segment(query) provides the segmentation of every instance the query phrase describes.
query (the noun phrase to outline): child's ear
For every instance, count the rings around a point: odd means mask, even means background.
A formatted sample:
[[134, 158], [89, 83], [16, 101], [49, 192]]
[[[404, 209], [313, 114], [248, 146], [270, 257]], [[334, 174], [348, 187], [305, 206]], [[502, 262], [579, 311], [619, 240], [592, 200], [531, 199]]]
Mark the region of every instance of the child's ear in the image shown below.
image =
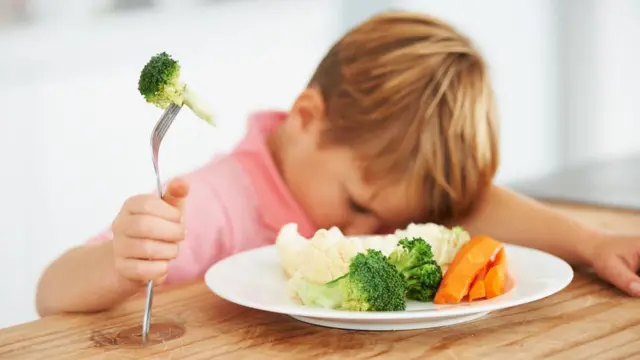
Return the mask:
[[292, 106], [291, 114], [293, 118], [297, 120], [298, 124], [302, 130], [321, 125], [325, 118], [325, 106], [323, 97], [319, 89], [315, 87], [308, 87], [301, 92]]

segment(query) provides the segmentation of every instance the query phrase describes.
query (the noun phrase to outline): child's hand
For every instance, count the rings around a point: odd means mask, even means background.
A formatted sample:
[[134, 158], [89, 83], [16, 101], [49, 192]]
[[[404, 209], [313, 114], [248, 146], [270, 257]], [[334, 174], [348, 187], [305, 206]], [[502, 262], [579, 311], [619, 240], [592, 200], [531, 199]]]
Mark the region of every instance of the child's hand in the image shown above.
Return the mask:
[[632, 296], [640, 297], [640, 277], [637, 273], [640, 268], [640, 237], [611, 237], [597, 242], [591, 253], [591, 264], [597, 274], [628, 294]]
[[115, 267], [121, 276], [131, 281], [143, 283], [149, 280], [155, 280], [161, 283], [166, 277], [169, 266], [169, 261], [177, 257], [180, 243], [185, 237], [185, 228], [183, 220], [184, 204], [189, 189], [185, 181], [175, 180], [169, 183], [163, 200], [156, 195], [137, 195], [126, 200], [120, 212], [112, 224]]

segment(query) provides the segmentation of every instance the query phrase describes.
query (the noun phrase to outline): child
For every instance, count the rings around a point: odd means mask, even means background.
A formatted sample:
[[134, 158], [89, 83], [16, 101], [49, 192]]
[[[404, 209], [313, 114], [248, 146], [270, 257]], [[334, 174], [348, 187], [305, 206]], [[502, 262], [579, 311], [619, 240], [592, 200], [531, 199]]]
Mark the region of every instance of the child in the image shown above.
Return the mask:
[[491, 183], [498, 166], [498, 127], [492, 90], [485, 63], [470, 41], [450, 26], [434, 18], [412, 13], [395, 12], [377, 15], [348, 32], [325, 56], [308, 84], [288, 112], [266, 111], [252, 115], [246, 136], [235, 150], [168, 184], [164, 201], [153, 195], [137, 195], [128, 199], [108, 230], [61, 256], [45, 271], [38, 286], [37, 308], [41, 316], [64, 312], [87, 312], [108, 309], [143, 289], [149, 278], [168, 285], [199, 279], [210, 266], [222, 258], [244, 250], [273, 243], [281, 225], [295, 221], [303, 235], [311, 236], [316, 229], [337, 226], [346, 234], [380, 233], [405, 226], [410, 222], [436, 222], [451, 226], [459, 223], [472, 234], [487, 234], [503, 241], [535, 248], [560, 256], [575, 265], [592, 266], [603, 277], [631, 295], [640, 295], [640, 278], [635, 274], [640, 260], [640, 237], [623, 237], [579, 224], [532, 200]]

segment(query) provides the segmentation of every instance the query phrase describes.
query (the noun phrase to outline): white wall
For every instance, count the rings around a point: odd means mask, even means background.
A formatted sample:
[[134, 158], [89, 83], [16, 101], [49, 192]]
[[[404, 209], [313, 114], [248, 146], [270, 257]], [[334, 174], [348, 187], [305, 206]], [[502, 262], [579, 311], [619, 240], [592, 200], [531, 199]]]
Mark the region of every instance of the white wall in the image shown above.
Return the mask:
[[572, 163], [580, 163], [595, 160], [603, 160], [640, 152], [640, 142], [637, 137], [640, 132], [640, 91], [638, 87], [640, 76], [640, 2], [632, 0], [568, 0], [558, 3], [563, 21], [559, 24], [561, 32], [560, 41], [562, 95], [560, 108], [565, 134], [563, 146], [566, 160]]
[[[0, 160], [2, 171], [3, 206], [0, 211], [0, 232], [3, 249], [0, 253], [0, 271], [5, 274], [0, 299], [0, 327], [36, 318], [33, 303], [36, 281], [47, 263], [60, 253], [108, 225], [124, 199], [133, 193], [152, 190], [155, 183], [149, 148], [149, 134], [161, 111], [144, 102], [137, 91], [137, 79], [140, 69], [152, 54], [166, 49], [183, 64], [182, 77], [207, 100], [216, 111], [220, 126], [214, 130], [185, 110], [167, 136], [161, 152], [161, 169], [164, 178], [196, 167], [218, 151], [229, 149], [243, 134], [246, 114], [253, 109], [264, 107], [287, 107], [308, 79], [315, 66], [339, 31], [340, 2], [323, 0], [271, 0], [223, 2], [196, 12], [130, 14], [110, 19], [43, 26], [0, 33], [0, 107], [3, 111], [0, 117]], [[163, 27], [163, 23], [172, 23], [173, 30]]]

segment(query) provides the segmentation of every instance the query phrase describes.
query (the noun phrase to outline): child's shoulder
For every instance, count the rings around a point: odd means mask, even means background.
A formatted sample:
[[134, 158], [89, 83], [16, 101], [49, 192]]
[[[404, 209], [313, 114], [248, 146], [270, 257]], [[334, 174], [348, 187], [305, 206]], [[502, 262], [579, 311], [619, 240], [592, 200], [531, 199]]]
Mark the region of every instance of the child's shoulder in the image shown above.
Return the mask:
[[246, 135], [231, 152], [217, 155], [187, 176], [186, 180], [190, 183], [192, 198], [193, 202], [218, 202], [222, 208], [230, 207], [242, 213], [247, 217], [248, 213], [268, 211], [274, 213], [282, 213], [289, 217], [294, 216], [298, 211], [295, 202], [277, 167], [267, 144], [268, 135], [283, 121], [286, 114], [282, 112], [265, 111], [254, 114], [249, 120]]
[[253, 187], [249, 175], [238, 157], [233, 154], [225, 154], [216, 156], [200, 167], [187, 175], [186, 179], [190, 186], [202, 187], [202, 188], [215, 193], [219, 196], [230, 195], [238, 197], [248, 193]]
[[265, 184], [279, 184], [280, 175], [267, 144], [268, 134], [284, 121], [286, 113], [275, 111], [261, 111], [252, 114], [248, 121], [247, 131], [244, 137], [231, 152], [216, 156], [196, 171], [197, 177], [203, 182], [221, 187], [230, 188], [247, 187], [252, 188], [256, 191], [271, 191], [263, 188]]

